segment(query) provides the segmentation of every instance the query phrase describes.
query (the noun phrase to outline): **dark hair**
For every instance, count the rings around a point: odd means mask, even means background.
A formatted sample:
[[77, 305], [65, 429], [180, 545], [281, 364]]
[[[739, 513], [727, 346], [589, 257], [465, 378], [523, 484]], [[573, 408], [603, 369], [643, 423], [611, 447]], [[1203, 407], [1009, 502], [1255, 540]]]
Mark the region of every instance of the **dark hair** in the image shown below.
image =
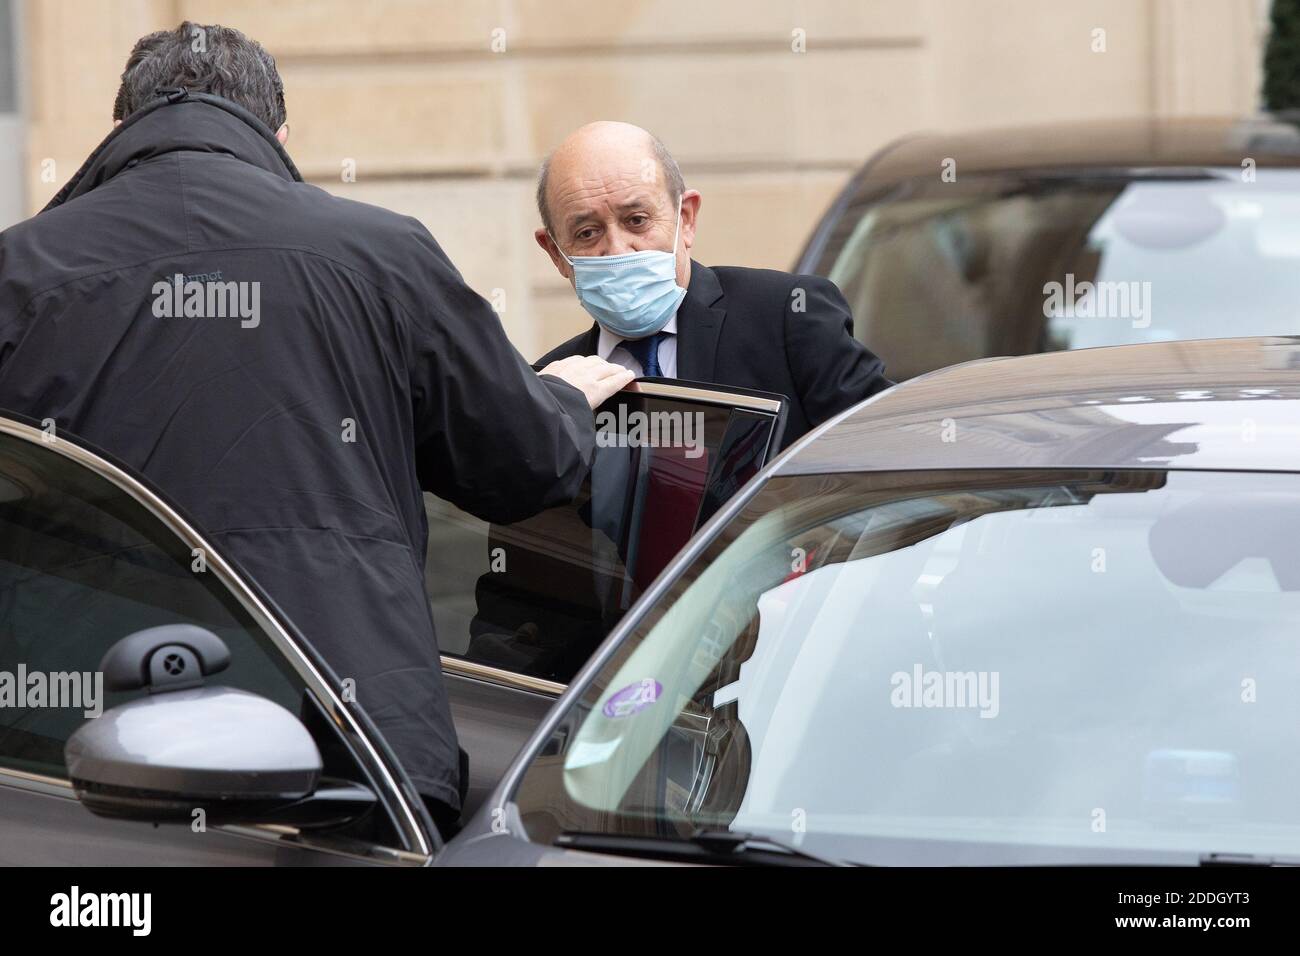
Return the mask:
[[113, 120], [123, 120], [158, 96], [157, 90], [181, 87], [194, 92], [206, 92], [231, 100], [248, 110], [275, 132], [284, 122], [286, 116], [283, 85], [273, 58], [262, 46], [237, 30], [216, 25], [201, 25], [186, 21], [174, 30], [152, 33], [137, 41], [127, 61], [113, 109]]

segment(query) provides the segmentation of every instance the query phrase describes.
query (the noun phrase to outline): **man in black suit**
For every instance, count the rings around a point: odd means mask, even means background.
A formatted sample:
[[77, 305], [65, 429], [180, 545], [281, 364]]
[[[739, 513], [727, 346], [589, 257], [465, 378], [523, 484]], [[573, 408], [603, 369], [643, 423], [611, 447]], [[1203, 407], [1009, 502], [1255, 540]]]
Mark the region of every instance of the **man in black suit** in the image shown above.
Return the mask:
[[661, 142], [644, 129], [624, 123], [600, 122], [584, 126], [567, 138], [544, 162], [538, 179], [537, 202], [543, 225], [534, 235], [564, 277], [574, 284], [580, 302], [597, 322], [541, 358], [539, 366], [568, 356], [595, 355], [638, 373], [782, 393], [790, 402], [783, 444], [790, 444], [813, 427], [892, 384], [884, 375], [884, 363], [854, 337], [851, 309], [834, 283], [820, 277], [738, 267], [706, 267], [691, 259], [702, 195], [685, 187], [678, 166]]

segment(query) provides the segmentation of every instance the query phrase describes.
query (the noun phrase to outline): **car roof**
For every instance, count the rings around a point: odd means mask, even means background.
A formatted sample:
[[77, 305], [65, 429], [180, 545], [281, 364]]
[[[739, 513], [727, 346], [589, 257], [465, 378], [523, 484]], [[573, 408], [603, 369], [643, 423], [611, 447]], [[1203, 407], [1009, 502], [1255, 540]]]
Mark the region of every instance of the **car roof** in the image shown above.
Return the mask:
[[863, 209], [893, 194], [903, 182], [939, 182], [952, 161], [956, 177], [1108, 177], [1138, 172], [1183, 170], [1189, 175], [1208, 168], [1242, 168], [1247, 158], [1258, 168], [1300, 168], [1300, 110], [1243, 118], [1157, 118], [1081, 121], [984, 130], [915, 133], [894, 141], [868, 158], [832, 203], [811, 234], [795, 263], [795, 271], [824, 274], [830, 263], [824, 260], [835, 235], [843, 242]]
[[1300, 471], [1300, 338], [1295, 336], [1160, 342], [980, 360], [929, 373], [882, 392], [815, 430], [796, 444], [774, 466], [773, 475], [893, 470], [1064, 468], [1110, 469], [1168, 468]]
[[867, 162], [854, 185], [866, 192], [884, 183], [922, 176], [938, 176], [944, 159], [955, 159], [957, 174], [1043, 169], [1050, 170], [1151, 167], [1240, 167], [1247, 157], [1260, 166], [1300, 167], [1300, 117], [1279, 114], [1252, 118], [1142, 119], [1075, 122], [965, 132], [916, 134], [894, 142]]

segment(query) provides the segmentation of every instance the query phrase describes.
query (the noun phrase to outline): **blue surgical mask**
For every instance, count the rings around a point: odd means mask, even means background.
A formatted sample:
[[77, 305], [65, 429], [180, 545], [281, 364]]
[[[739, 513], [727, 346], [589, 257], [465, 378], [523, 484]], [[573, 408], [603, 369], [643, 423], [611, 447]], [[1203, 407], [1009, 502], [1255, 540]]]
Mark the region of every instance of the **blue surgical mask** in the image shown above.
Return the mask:
[[680, 201], [672, 252], [650, 250], [610, 256], [568, 256], [559, 250], [573, 270], [575, 287], [579, 301], [598, 324], [613, 334], [625, 339], [639, 339], [658, 333], [672, 318], [687, 290], [677, 285], [675, 252], [680, 225]]

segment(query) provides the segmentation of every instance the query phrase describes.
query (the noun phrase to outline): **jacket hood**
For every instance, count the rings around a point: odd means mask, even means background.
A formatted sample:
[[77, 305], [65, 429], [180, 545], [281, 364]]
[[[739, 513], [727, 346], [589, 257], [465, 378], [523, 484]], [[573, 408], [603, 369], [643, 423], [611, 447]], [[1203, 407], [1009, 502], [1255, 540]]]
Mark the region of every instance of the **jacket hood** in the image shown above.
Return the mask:
[[135, 112], [112, 131], [94, 150], [71, 179], [41, 211], [47, 211], [92, 190], [124, 170], [142, 161], [175, 151], [194, 151], [223, 153], [289, 180], [302, 181], [301, 176], [285, 150], [265, 124], [239, 104], [218, 96], [179, 89], [162, 92], [159, 98]]

